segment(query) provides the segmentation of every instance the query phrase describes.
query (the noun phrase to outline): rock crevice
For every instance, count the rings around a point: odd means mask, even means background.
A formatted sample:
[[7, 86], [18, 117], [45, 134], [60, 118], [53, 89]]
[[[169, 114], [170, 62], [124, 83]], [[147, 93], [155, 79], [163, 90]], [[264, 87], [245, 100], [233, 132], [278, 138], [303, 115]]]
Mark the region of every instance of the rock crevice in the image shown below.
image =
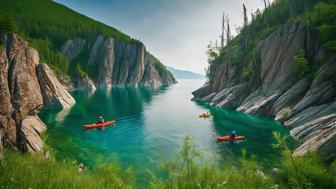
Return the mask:
[[[296, 22], [279, 28], [256, 46], [255, 52], [260, 55], [260, 73], [256, 72], [255, 76], [248, 78], [244, 77], [242, 68], [232, 63], [228, 57], [221, 57], [219, 62], [215, 62], [215, 67], [210, 74], [209, 83], [197, 90], [193, 92], [194, 100], [199, 100], [204, 101], [221, 108], [226, 108], [233, 109], [250, 114], [257, 114], [273, 116], [291, 130], [291, 135], [299, 140], [301, 144], [295, 151], [293, 155], [302, 155], [310, 151], [317, 151], [322, 154], [327, 159], [336, 157], [336, 145], [334, 144], [336, 139], [336, 117], [335, 119], [336, 88], [335, 79], [328, 77], [328, 73], [332, 70], [336, 70], [336, 57], [332, 56], [326, 57], [320, 47], [315, 39], [311, 39], [304, 23], [300, 22]], [[303, 78], [297, 80], [294, 63], [294, 55], [295, 57], [301, 48], [310, 53], [311, 63], [318, 62], [320, 63], [315, 67], [319, 67], [313, 79]], [[315, 44], [314, 47], [307, 46], [306, 44]], [[232, 77], [228, 77], [228, 73], [232, 73]]]
[[0, 34], [0, 41], [5, 47], [0, 49], [0, 138], [0, 151], [4, 145], [25, 152], [40, 152], [43, 148], [43, 142], [40, 135], [46, 130], [46, 125], [40, 119], [37, 114], [44, 105], [47, 108], [58, 108], [62, 109], [71, 107], [75, 102], [71, 95], [64, 89], [48, 66], [44, 64], [39, 64], [39, 56], [36, 50], [28, 46], [28, 43], [16, 34]]
[[[89, 55], [84, 66], [94, 71], [88, 74], [88, 78], [93, 81], [95, 85], [94, 87], [101, 88], [110, 88], [113, 86], [143, 86], [155, 88], [166, 85], [168, 86], [176, 83], [176, 81], [172, 74], [167, 69], [159, 70], [153, 65], [159, 61], [147, 52], [143, 44], [131, 44], [117, 40], [108, 37], [98, 36], [90, 46], [89, 42], [85, 47], [79, 46], [84, 43], [75, 42], [73, 41], [85, 41], [84, 39], [78, 40], [78, 38], [70, 39], [62, 46], [62, 53], [71, 60], [75, 60], [82, 53], [88, 52]], [[82, 82], [75, 82], [75, 88], [83, 88], [83, 86], [94, 86], [84, 83], [88, 80], [82, 80]], [[69, 48], [69, 44], [74, 48]], [[73, 47], [77, 43], [78, 47]]]

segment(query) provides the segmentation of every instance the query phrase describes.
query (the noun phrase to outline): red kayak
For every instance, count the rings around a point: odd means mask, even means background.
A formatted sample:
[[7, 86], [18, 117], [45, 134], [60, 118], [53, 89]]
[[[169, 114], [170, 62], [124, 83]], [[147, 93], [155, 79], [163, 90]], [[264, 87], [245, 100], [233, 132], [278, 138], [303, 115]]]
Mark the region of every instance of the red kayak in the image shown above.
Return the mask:
[[84, 125], [83, 128], [85, 130], [91, 129], [104, 127], [112, 125], [113, 125], [117, 122], [114, 120], [110, 121], [108, 121], [104, 123], [98, 124], [92, 124]]
[[245, 138], [245, 136], [237, 136], [234, 138], [229, 137], [231, 136], [224, 136], [222, 137], [218, 137], [217, 140], [218, 142], [233, 141], [240, 140], [244, 140]]

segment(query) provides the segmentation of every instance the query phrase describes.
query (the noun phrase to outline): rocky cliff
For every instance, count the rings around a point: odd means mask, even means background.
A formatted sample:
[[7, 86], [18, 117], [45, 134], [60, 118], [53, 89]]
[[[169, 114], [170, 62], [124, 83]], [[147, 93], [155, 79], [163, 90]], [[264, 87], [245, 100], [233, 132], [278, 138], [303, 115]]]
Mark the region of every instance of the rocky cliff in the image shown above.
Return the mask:
[[[291, 130], [291, 135], [300, 141], [300, 145], [294, 152], [295, 155], [301, 155], [311, 151], [317, 151], [323, 155], [326, 159], [334, 158], [336, 154], [336, 87], [335, 76], [332, 75], [336, 73], [336, 55], [326, 55], [319, 42], [318, 37], [313, 37], [312, 33], [308, 30], [305, 24], [301, 22], [297, 22], [281, 27], [259, 43], [254, 50], [258, 60], [257, 62], [252, 60], [243, 66], [231, 61], [230, 56], [225, 54], [216, 61], [210, 73], [209, 81], [201, 88], [193, 92], [194, 99], [207, 102], [214, 106], [221, 108], [233, 109], [250, 114], [256, 114], [273, 116]], [[307, 77], [299, 77], [298, 73], [295, 67], [294, 58], [298, 53], [300, 49], [304, 49], [309, 62], [314, 65], [314, 73]], [[253, 74], [246, 74], [246, 68], [253, 70]]]
[[157, 88], [164, 85], [171, 85], [177, 82], [176, 81], [172, 74], [166, 69], [161, 70], [156, 67], [150, 55], [142, 44], [132, 44], [124, 42], [108, 37], [99, 36], [94, 40], [92, 41], [76, 37], [72, 39], [67, 40], [61, 49], [62, 54], [66, 56], [71, 62], [73, 65], [80, 61], [80, 65], [87, 74], [84, 80], [80, 78], [74, 79], [78, 82], [74, 82], [75, 88], [89, 88], [93, 87], [104, 88], [109, 88], [112, 86], [144, 86]]
[[5, 145], [22, 151], [37, 152], [42, 150], [43, 144], [41, 137], [41, 133], [46, 130], [46, 125], [40, 119], [37, 114], [44, 105], [47, 108], [59, 108], [61, 109], [71, 107], [75, 102], [69, 93], [62, 87], [52, 71], [45, 65], [39, 64], [39, 53], [33, 48], [29, 47], [27, 42], [15, 34], [1, 34], [0, 37], [1, 46], [0, 51], [0, 135], [0, 152], [4, 144]]

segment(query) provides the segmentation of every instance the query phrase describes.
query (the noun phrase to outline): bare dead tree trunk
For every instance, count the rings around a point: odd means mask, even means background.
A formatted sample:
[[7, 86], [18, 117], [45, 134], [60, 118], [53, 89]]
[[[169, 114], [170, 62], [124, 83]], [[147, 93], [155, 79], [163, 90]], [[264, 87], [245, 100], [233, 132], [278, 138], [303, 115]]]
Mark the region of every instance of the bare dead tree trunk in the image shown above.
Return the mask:
[[227, 55], [230, 60], [231, 60], [231, 51], [230, 47], [231, 48], [229, 44], [231, 40], [232, 36], [231, 38], [231, 32], [230, 25], [229, 16], [227, 19], [227, 27], [226, 31], [227, 37], [226, 36], [227, 43], [226, 41], [227, 47], [228, 55]]
[[223, 13], [222, 20], [222, 27], [221, 42], [221, 48], [224, 48], [224, 44], [225, 40], [224, 42], [225, 38], [224, 40], [225, 32], [225, 13]]
[[227, 36], [227, 43], [228, 45], [231, 40], [231, 34], [230, 27], [229, 18], [227, 18], [227, 28], [226, 32]]
[[248, 44], [248, 22], [247, 11], [244, 3], [243, 6], [244, 20], [244, 28], [245, 32], [244, 30], [245, 36], [245, 48], [247, 48]]
[[265, 11], [267, 7], [266, 0], [263, 0], [265, 8]]
[[246, 9], [245, 4], [243, 4], [243, 9], [244, 13], [243, 11], [244, 15], [244, 28], [246, 28], [248, 24], [247, 10]]

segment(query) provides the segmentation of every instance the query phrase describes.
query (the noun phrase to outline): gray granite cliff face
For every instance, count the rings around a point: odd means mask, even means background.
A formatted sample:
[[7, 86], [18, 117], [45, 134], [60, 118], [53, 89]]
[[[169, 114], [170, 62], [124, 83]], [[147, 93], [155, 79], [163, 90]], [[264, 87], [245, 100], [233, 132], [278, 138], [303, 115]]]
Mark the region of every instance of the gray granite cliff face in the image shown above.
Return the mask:
[[[90, 70], [89, 77], [93, 82], [97, 88], [110, 88], [113, 86], [145, 86], [155, 88], [166, 85], [168, 86], [176, 83], [176, 81], [172, 74], [167, 70], [158, 70], [154, 65], [153, 59], [147, 57], [151, 56], [146, 50], [143, 44], [130, 44], [107, 37], [99, 36], [93, 42], [89, 43], [84, 39], [76, 38], [67, 40], [62, 48], [62, 53], [70, 59], [68, 60], [75, 60], [79, 57], [81, 53], [87, 53], [88, 55], [85, 60], [86, 64], [82, 66]], [[75, 82], [75, 88], [83, 88], [82, 85], [91, 86], [86, 84], [85, 82]]]
[[[310, 151], [317, 151], [322, 154], [327, 160], [336, 156], [336, 110], [335, 106], [336, 100], [336, 83], [334, 79], [328, 79], [328, 75], [332, 70], [336, 70], [336, 56], [325, 56], [322, 47], [319, 47], [317, 39], [311, 39], [309, 34], [306, 29], [304, 23], [298, 22], [280, 28], [258, 44], [255, 50], [260, 57], [260, 69], [254, 68], [252, 62], [248, 65], [255, 70], [254, 76], [248, 77], [244, 76], [242, 68], [232, 63], [228, 57], [223, 57], [220, 61], [216, 63], [214, 70], [210, 74], [209, 81], [199, 89], [193, 92], [194, 100], [198, 100], [207, 102], [212, 105], [222, 108], [233, 109], [250, 114], [256, 114], [273, 116], [291, 130], [291, 135], [299, 140], [301, 144], [295, 151], [293, 155], [302, 155]], [[311, 54], [311, 62], [319, 62], [320, 66], [312, 81], [306, 78], [299, 80], [295, 80], [294, 56], [296, 56], [300, 49], [304, 49]]]

